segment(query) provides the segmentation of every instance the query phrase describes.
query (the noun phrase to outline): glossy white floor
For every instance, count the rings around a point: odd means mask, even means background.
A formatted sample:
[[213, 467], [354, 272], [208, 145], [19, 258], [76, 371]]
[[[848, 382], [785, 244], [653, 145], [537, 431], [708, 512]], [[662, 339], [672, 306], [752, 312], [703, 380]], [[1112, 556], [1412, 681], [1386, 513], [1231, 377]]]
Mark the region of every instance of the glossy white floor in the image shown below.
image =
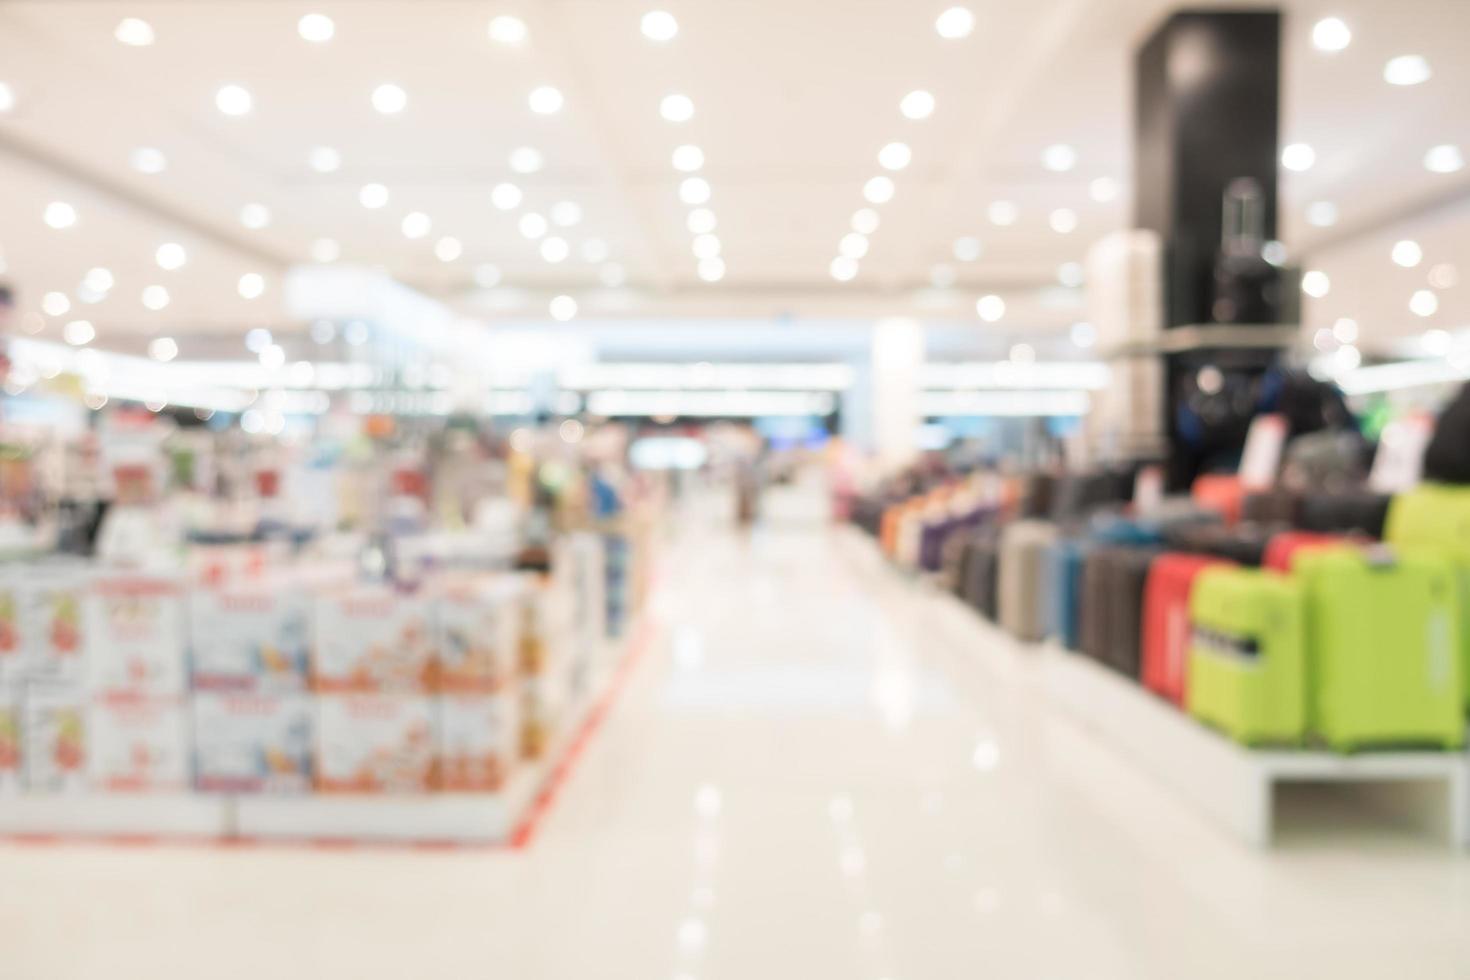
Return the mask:
[[[934, 616], [934, 599], [884, 570], [856, 540], [786, 513], [745, 542], [711, 523], [692, 522], [668, 557], [658, 607], [663, 639], [642, 664], [528, 851], [494, 853], [0, 845], [0, 976], [10, 980], [206, 978], [443, 978], [703, 980], [1030, 978], [1462, 978], [1470, 977], [1470, 860], [1429, 839], [1361, 823], [1291, 832], [1273, 853], [1253, 852], [1221, 836], [1134, 770], [1046, 711], [1021, 679], [1000, 669], [963, 618]], [[1323, 817], [1322, 800], [1305, 799], [1308, 817]]]

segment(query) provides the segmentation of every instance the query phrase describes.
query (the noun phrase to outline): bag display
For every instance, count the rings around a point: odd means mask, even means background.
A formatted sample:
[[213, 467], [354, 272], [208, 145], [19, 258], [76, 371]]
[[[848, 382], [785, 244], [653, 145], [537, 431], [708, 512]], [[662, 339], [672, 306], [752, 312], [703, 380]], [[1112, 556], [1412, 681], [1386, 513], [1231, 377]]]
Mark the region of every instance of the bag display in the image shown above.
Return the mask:
[[1312, 494], [1304, 497], [1298, 520], [1299, 529], [1321, 533], [1360, 534], [1376, 539], [1383, 538], [1391, 497], [1364, 491], [1355, 491], [1331, 494]]
[[1465, 726], [1459, 653], [1461, 626], [1456, 570], [1447, 558], [1419, 553], [1397, 553], [1386, 548], [1342, 547], [1316, 550], [1298, 557], [1292, 575], [1301, 585], [1306, 601], [1309, 673], [1309, 719], [1312, 730], [1339, 751], [1387, 744], [1455, 747], [1462, 744]]
[[1270, 572], [1233, 568], [1208, 568], [1197, 576], [1190, 599], [1191, 639], [1185, 704], [1190, 714], [1244, 744], [1299, 742], [1306, 735], [1307, 721], [1305, 612], [1301, 588], [1290, 579]]
[[[1395, 497], [1388, 515], [1384, 538], [1391, 546], [1408, 551], [1421, 550], [1440, 553], [1454, 563], [1459, 574], [1461, 617], [1470, 616], [1470, 488], [1437, 484], [1426, 484], [1408, 493]], [[1461, 630], [1461, 670], [1466, 706], [1470, 708], [1470, 630]]]
[[1047, 557], [1058, 535], [1056, 526], [1046, 521], [1021, 520], [1006, 526], [1001, 532], [998, 589], [999, 623], [1005, 630], [1023, 641], [1036, 642], [1045, 638], [1048, 620], [1045, 600]]
[[1165, 552], [1157, 557], [1150, 568], [1145, 589], [1143, 612], [1141, 678], [1144, 686], [1180, 706], [1184, 706], [1187, 687], [1188, 652], [1191, 640], [1189, 603], [1193, 586], [1199, 574], [1208, 568], [1229, 564], [1212, 556]]

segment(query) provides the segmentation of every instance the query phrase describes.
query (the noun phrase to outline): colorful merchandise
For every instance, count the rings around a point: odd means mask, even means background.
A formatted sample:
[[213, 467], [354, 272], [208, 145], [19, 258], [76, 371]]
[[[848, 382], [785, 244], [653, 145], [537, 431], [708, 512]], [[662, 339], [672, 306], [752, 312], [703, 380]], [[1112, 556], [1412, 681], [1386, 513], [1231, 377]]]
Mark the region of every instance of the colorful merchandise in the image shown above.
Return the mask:
[[[1394, 498], [1388, 514], [1385, 530], [1385, 540], [1390, 545], [1405, 550], [1439, 552], [1454, 563], [1459, 573], [1461, 617], [1470, 616], [1470, 487], [1435, 484], [1427, 484]], [[1470, 709], [1470, 628], [1461, 631], [1460, 674], [1464, 687], [1465, 706]]]
[[7, 696], [4, 688], [0, 686], [0, 796], [16, 793], [21, 789], [23, 769], [22, 717], [21, 706], [18, 698]]
[[93, 790], [113, 792], [179, 792], [187, 790], [190, 784], [190, 755], [186, 703], [184, 697], [113, 694], [94, 698], [89, 707], [87, 718], [89, 784]]
[[415, 695], [333, 695], [317, 697], [316, 788], [323, 793], [418, 793], [431, 791], [438, 784], [438, 746], [433, 699]]
[[518, 691], [507, 690], [495, 695], [446, 695], [438, 700], [439, 720], [440, 790], [452, 792], [493, 792], [502, 790], [520, 755], [522, 732]]
[[88, 786], [87, 759], [88, 743], [86, 700], [76, 686], [55, 684], [32, 684], [27, 687], [22, 704], [25, 789], [33, 793], [84, 792]]
[[427, 592], [413, 595], [399, 593], [385, 586], [361, 585], [327, 592], [315, 600], [312, 628], [312, 686], [316, 691], [330, 693], [427, 693], [438, 689], [440, 663], [434, 619], [435, 601]]
[[193, 698], [193, 726], [196, 788], [201, 791], [235, 793], [309, 793], [312, 785], [312, 698], [299, 694], [266, 694], [196, 693]]
[[280, 693], [305, 690], [307, 683], [311, 605], [311, 594], [283, 580], [261, 580], [250, 583], [237, 583], [214, 588], [195, 589], [189, 597], [190, 653], [193, 686], [196, 690]]
[[1176, 553], [1166, 553], [1158, 556], [1149, 571], [1145, 592], [1143, 621], [1141, 678], [1144, 686], [1180, 706], [1186, 704], [1188, 653], [1191, 644], [1190, 599], [1195, 580], [1205, 569], [1227, 564], [1214, 557]]
[[509, 576], [490, 577], [473, 576], [450, 581], [440, 589], [436, 619], [439, 631], [438, 649], [440, 653], [439, 689], [446, 692], [494, 692], [513, 682], [518, 673], [526, 587], [525, 579]]
[[94, 693], [129, 692], [161, 696], [182, 694], [188, 686], [185, 665], [185, 598], [183, 581], [177, 577], [122, 573], [104, 573], [93, 579], [84, 603], [85, 639], [89, 690]]

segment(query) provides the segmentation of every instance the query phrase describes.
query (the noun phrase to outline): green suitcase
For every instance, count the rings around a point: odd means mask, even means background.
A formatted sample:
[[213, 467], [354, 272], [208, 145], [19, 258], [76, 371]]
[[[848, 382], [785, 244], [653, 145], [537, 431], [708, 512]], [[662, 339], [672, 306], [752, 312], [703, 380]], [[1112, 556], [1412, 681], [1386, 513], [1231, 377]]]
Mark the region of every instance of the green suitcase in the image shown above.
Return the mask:
[[1301, 590], [1292, 580], [1274, 573], [1228, 566], [1203, 570], [1195, 582], [1190, 601], [1192, 631], [1186, 704], [1189, 714], [1245, 744], [1301, 742], [1307, 732], [1305, 614]]
[[[1426, 484], [1413, 490], [1395, 497], [1390, 506], [1384, 536], [1387, 543], [1399, 548], [1438, 551], [1455, 563], [1460, 579], [1459, 598], [1461, 622], [1470, 622], [1470, 488], [1438, 484]], [[1461, 629], [1459, 673], [1462, 685], [1462, 706], [1470, 709], [1470, 629]]]
[[1292, 569], [1306, 599], [1309, 728], [1335, 748], [1344, 751], [1375, 745], [1430, 745], [1454, 747], [1462, 743], [1465, 729], [1459, 659], [1460, 623], [1457, 573], [1452, 563], [1441, 555], [1376, 548], [1332, 547], [1299, 554]]

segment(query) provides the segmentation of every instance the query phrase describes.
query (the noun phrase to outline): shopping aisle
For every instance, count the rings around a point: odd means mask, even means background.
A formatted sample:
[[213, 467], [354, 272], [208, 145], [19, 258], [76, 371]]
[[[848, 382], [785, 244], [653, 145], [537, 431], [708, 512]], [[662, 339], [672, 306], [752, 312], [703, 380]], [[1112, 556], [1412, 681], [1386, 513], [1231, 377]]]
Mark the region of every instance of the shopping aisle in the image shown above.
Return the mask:
[[883, 568], [859, 537], [802, 518], [800, 507], [744, 540], [705, 520], [689, 520], [663, 566], [655, 642], [524, 852], [0, 845], [0, 975], [9, 980], [205, 978], [614, 978], [937, 980], [952, 978], [1379, 978], [1409, 971], [1418, 980], [1470, 976], [1470, 861], [1415, 837], [1359, 827], [1292, 839], [1266, 858], [1227, 841], [1038, 704], [1024, 675], [984, 646], [984, 628]]

